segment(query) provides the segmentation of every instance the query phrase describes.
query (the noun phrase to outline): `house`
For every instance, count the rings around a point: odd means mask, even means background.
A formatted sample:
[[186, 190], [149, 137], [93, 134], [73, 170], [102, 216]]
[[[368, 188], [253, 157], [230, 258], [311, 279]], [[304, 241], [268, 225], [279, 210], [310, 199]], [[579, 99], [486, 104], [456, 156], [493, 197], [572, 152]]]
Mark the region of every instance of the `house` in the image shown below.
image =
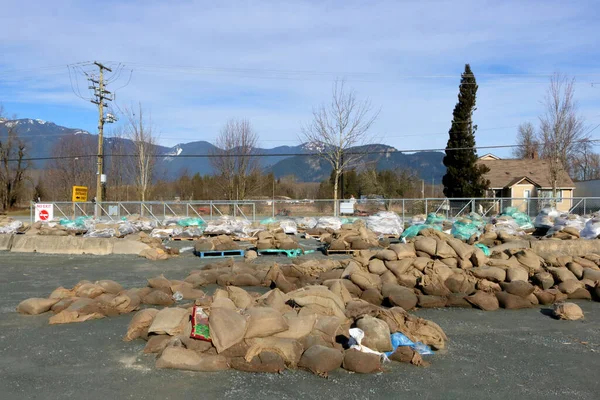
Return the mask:
[[[486, 154], [478, 159], [477, 163], [488, 167], [490, 171], [483, 176], [490, 181], [488, 197], [499, 198], [511, 198], [510, 203], [503, 202], [503, 207], [510, 206], [516, 207], [521, 211], [536, 214], [539, 209], [549, 205], [552, 197], [552, 181], [549, 161], [536, 158], [532, 159], [502, 159], [492, 154]], [[558, 175], [556, 186], [557, 190], [556, 209], [567, 212], [571, 209], [575, 185], [565, 170], [561, 170]], [[528, 200], [531, 198], [541, 198], [538, 200]]]

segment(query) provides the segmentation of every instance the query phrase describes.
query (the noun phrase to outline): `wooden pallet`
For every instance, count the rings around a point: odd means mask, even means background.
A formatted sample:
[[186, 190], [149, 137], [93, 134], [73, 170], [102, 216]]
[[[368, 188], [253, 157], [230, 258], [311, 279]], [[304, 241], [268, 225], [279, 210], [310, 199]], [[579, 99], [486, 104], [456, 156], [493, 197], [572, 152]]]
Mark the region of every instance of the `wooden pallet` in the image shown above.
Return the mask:
[[227, 250], [223, 251], [195, 251], [194, 254], [199, 257], [204, 258], [210, 258], [233, 257], [245, 256], [245, 250]]
[[282, 249], [265, 249], [261, 250], [257, 250], [258, 255], [265, 255], [269, 254], [274, 255], [279, 255], [284, 254], [288, 256], [286, 257], [293, 258], [303, 254], [303, 250], [301, 249], [294, 249], [290, 250]]
[[215, 237], [223, 235], [231, 237], [233, 241], [250, 242], [254, 242], [258, 240], [258, 238], [254, 237], [242, 237], [232, 236], [225, 234], [205, 233], [202, 235], [205, 237]]
[[174, 237], [170, 239], [174, 241], [192, 241], [197, 240], [200, 238], [198, 237]]

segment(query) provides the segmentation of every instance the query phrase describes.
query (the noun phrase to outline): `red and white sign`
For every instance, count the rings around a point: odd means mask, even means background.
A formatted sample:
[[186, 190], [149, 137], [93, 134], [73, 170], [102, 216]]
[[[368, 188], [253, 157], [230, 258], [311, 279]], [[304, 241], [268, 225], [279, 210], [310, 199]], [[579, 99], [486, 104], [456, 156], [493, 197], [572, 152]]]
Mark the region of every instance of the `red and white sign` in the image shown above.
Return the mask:
[[35, 206], [35, 222], [42, 221], [49, 221], [53, 219], [53, 204], [47, 204], [37, 203]]

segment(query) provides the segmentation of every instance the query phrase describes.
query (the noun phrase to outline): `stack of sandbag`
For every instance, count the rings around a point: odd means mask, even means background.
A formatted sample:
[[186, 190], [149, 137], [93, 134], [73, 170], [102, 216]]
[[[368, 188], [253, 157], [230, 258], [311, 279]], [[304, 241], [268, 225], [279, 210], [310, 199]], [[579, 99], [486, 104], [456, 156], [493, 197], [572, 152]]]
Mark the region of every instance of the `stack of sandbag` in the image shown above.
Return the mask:
[[[401, 349], [391, 341], [392, 334], [400, 333], [413, 342], [439, 349], [445, 349], [447, 337], [437, 324], [409, 314], [401, 308], [384, 309], [360, 300], [354, 300], [327, 287], [316, 285], [284, 293], [277, 288], [259, 296], [234, 287], [216, 291], [211, 302], [198, 308], [165, 308], [161, 310], [142, 310], [136, 314], [129, 325], [125, 340], [140, 338], [147, 341], [144, 353], [157, 354], [156, 367], [197, 371], [216, 371], [232, 368], [240, 371], [277, 373], [287, 369], [301, 368], [322, 376], [341, 367], [352, 372], [369, 373], [383, 371], [382, 361], [387, 359], [383, 352], [389, 352], [390, 359], [420, 365], [419, 357], [413, 349]], [[199, 325], [207, 327], [199, 340], [195, 339], [198, 326], [191, 326], [197, 315], [206, 316]], [[358, 342], [352, 331], [361, 333]]]
[[357, 223], [351, 224], [343, 224], [340, 230], [332, 231], [320, 235], [320, 241], [327, 245], [328, 249], [333, 250], [363, 250], [375, 247], [379, 247], [379, 242], [378, 235], [374, 232]]
[[299, 249], [300, 246], [296, 237], [292, 235], [288, 235], [282, 232], [278, 233], [273, 233], [268, 231], [258, 232], [257, 250], [262, 250], [277, 249], [288, 250]]
[[221, 235], [213, 237], [207, 237], [194, 241], [194, 248], [196, 252], [215, 251], [220, 251], [237, 250], [241, 249], [238, 242], [234, 241], [232, 237], [228, 235]]
[[562, 214], [554, 219], [554, 226], [548, 231], [546, 236], [548, 237], [566, 240], [578, 239], [580, 237], [580, 233], [585, 227], [586, 219], [576, 214]]

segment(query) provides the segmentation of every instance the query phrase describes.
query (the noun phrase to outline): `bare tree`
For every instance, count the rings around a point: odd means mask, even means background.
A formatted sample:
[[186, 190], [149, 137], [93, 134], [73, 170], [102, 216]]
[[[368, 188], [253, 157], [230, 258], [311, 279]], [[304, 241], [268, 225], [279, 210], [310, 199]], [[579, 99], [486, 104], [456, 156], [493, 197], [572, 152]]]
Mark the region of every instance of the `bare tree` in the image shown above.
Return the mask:
[[95, 138], [89, 135], [81, 134], [61, 137], [53, 147], [51, 152], [52, 156], [56, 158], [49, 163], [45, 172], [45, 180], [52, 183], [51, 187], [48, 187], [49, 194], [56, 200], [70, 200], [71, 196], [72, 186], [86, 186], [92, 189], [95, 188], [97, 169], [95, 158], [77, 156], [95, 154], [97, 150], [97, 143]]
[[4, 132], [0, 132], [0, 202], [4, 211], [14, 206], [20, 200], [22, 193], [24, 184], [27, 178], [26, 173], [31, 164], [26, 159], [26, 147], [24, 142], [19, 139], [15, 126], [9, 122], [3, 122], [4, 127], [6, 134], [4, 138]]
[[157, 137], [154, 132], [150, 119], [145, 119], [143, 109], [141, 103], [139, 103], [137, 112], [132, 108], [125, 111], [127, 118], [127, 125], [124, 132], [125, 137], [131, 140], [133, 145], [133, 156], [132, 161], [133, 181], [141, 201], [145, 201], [149, 195], [150, 188], [153, 180], [155, 170], [157, 150]]
[[258, 159], [254, 156], [258, 138], [258, 136], [247, 119], [230, 119], [221, 130], [215, 142], [216, 149], [213, 153], [210, 160], [218, 179], [224, 198], [230, 200], [243, 200], [255, 190], [257, 186], [256, 177], [259, 171]]
[[535, 129], [532, 123], [527, 122], [519, 125], [518, 130], [517, 137], [517, 141], [518, 147], [514, 148], [513, 152], [513, 156], [518, 159], [531, 159], [539, 157], [539, 143], [537, 140]]
[[133, 146], [128, 145], [129, 141], [126, 138], [125, 131], [121, 125], [113, 130], [111, 136], [107, 141], [107, 146], [108, 161], [107, 165], [108, 175], [108, 185], [109, 187], [108, 194], [112, 200], [129, 200], [129, 185], [132, 183], [134, 160], [127, 156], [132, 152]]
[[583, 180], [600, 179], [600, 154], [593, 152], [593, 143], [589, 140], [584, 140], [578, 147], [576, 156], [571, 161], [573, 172], [573, 176], [578, 180]]
[[330, 164], [333, 170], [333, 182], [334, 216], [338, 213], [337, 207], [338, 189], [340, 177], [343, 173], [357, 164], [366, 154], [366, 148], [360, 149], [358, 148], [372, 143], [373, 138], [369, 135], [369, 131], [378, 116], [379, 111], [373, 111], [370, 100], [358, 101], [354, 91], [346, 89], [344, 81], [335, 80], [332, 89], [332, 98], [330, 104], [324, 104], [313, 110], [313, 120], [307, 125], [302, 128], [301, 141], [307, 143], [309, 147], [317, 152], [319, 156]]
[[575, 90], [574, 86], [575, 80], [557, 73], [552, 76], [544, 101], [545, 112], [540, 118], [539, 141], [541, 145], [542, 157], [549, 160], [553, 191], [553, 197], [556, 198], [557, 181], [559, 173], [563, 169], [570, 173], [572, 172], [572, 166], [570, 162], [574, 157], [581, 144], [588, 137], [584, 131], [584, 120], [578, 113], [578, 107], [574, 97]]

